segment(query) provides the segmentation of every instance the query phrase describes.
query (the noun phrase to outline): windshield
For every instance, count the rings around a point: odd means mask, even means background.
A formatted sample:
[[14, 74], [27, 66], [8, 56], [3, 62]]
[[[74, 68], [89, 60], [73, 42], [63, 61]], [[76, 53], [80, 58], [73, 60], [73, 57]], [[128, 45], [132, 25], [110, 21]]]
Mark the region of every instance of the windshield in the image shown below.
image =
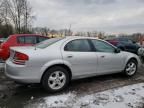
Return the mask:
[[40, 44], [36, 44], [36, 48], [44, 49], [45, 48], [63, 39], [64, 38], [53, 38], [49, 39], [39, 43]]

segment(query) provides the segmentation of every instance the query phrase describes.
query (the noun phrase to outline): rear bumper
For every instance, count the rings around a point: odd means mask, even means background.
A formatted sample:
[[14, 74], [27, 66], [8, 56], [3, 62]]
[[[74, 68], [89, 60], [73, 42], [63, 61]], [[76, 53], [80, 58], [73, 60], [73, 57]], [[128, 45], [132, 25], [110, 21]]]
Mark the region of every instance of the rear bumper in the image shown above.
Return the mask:
[[34, 70], [36, 69], [32, 69], [32, 67], [29, 67], [25, 65], [18, 65], [14, 64], [9, 60], [7, 60], [5, 66], [5, 75], [11, 79], [18, 82], [23, 83], [40, 83], [40, 79], [38, 73], [37, 74], [38, 69]]

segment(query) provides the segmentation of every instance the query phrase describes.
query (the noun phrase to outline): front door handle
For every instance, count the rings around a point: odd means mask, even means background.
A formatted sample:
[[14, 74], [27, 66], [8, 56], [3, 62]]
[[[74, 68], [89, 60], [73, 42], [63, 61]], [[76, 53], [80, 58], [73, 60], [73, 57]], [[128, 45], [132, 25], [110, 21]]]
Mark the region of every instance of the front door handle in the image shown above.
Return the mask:
[[100, 57], [102, 58], [106, 57], [104, 56], [104, 55]]

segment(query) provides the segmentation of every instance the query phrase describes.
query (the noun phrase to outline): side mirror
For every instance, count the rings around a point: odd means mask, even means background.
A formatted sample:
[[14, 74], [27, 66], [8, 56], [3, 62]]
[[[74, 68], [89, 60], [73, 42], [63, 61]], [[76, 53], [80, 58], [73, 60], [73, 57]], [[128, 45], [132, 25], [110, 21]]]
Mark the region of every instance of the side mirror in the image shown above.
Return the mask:
[[115, 53], [120, 53], [121, 50], [118, 48], [116, 48], [115, 51]]

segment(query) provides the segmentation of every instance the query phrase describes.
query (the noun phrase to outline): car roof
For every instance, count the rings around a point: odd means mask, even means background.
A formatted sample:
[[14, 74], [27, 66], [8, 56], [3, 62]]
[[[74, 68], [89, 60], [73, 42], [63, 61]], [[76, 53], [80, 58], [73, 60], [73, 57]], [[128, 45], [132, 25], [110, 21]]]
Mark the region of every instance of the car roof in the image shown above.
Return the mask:
[[125, 40], [131, 40], [129, 38], [125, 37], [114, 37], [116, 38], [106, 39], [109, 40], [122, 40], [120, 39]]
[[81, 36], [67, 36], [63, 39], [66, 40], [71, 40], [75, 39], [73, 40], [78, 39], [94, 39], [102, 41], [107, 43], [113, 46], [114, 48], [115, 46], [104, 40], [96, 38], [97, 37], [93, 37]]
[[[41, 36], [43, 35], [35, 34], [13, 34], [9, 36], [17, 36], [15, 37], [22, 36]], [[42, 37], [46, 37], [48, 36], [44, 36]]]
[[64, 38], [69, 39], [92, 39], [103, 40], [101, 39], [97, 39], [96, 37], [92, 37], [82, 36], [67, 36]]

